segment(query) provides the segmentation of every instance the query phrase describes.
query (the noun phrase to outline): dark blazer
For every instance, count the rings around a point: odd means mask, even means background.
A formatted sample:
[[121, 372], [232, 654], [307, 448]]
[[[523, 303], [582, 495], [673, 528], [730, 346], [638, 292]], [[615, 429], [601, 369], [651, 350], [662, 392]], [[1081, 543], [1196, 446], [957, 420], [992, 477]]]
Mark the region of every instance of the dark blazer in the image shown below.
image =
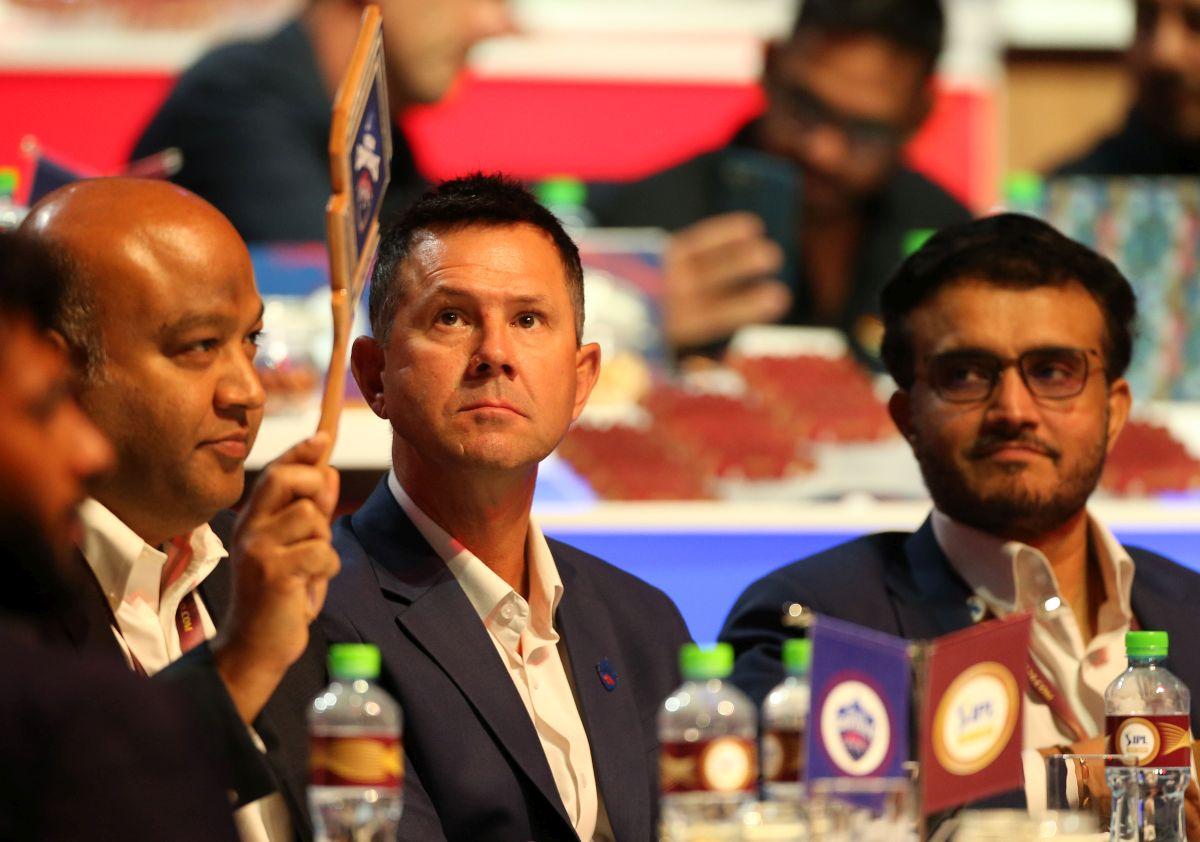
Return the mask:
[[[228, 43], [214, 48], [181, 74], [169, 95], [149, 122], [130, 154], [133, 160], [173, 147], [182, 152], [182, 166], [173, 181], [207, 200], [223, 213], [246, 241], [324, 241], [326, 237], [324, 207], [333, 188], [328, 156], [332, 103], [312, 43], [299, 20], [292, 20], [266, 39]], [[391, 180], [380, 211], [384, 220], [406, 208], [427, 186], [400, 125], [392, 124]]]
[[[291, 668], [253, 724], [267, 749], [266, 760], [254, 745], [218, 673], [208, 644], [197, 647], [156, 675], [153, 680], [180, 690], [179, 695], [191, 701], [207, 739], [222, 747], [238, 807], [279, 789], [284, 795], [297, 839], [311, 840], [312, 832], [306, 801], [307, 761], [307, 703], [325, 684], [324, 660], [325, 642], [314, 623], [305, 655]], [[124, 667], [125, 658], [111, 631], [111, 618], [85, 559], [77, 555], [72, 573], [80, 596], [72, 610], [61, 614], [56, 620], [65, 641], [80, 651], [92, 651]], [[221, 561], [199, 587], [201, 597], [218, 627], [231, 602], [233, 583], [229, 559]], [[219, 513], [210, 525], [228, 548], [235, 514], [227, 511]]]
[[236, 836], [220, 774], [181, 706], [168, 690], [138, 679], [125, 667], [93, 654], [80, 655], [64, 647], [39, 644], [24, 623], [10, 623], [0, 616], [0, 665], [5, 678], [0, 707], [0, 840], [125, 840], [129, 842], [157, 842], [168, 839], [183, 842], [235, 842]]
[[[909, 639], [929, 639], [970, 626], [972, 621], [966, 601], [972, 592], [952, 568], [936, 540], [929, 519], [914, 533], [889, 532], [866, 536], [780, 568], [750, 585], [739, 597], [726, 620], [720, 639], [732, 643], [737, 654], [734, 682], [759, 702], [782, 677], [780, 652], [783, 640], [791, 634], [780, 625], [783, 605], [798, 602], [817, 612]], [[1172, 644], [1169, 667], [1191, 688], [1200, 688], [1200, 647], [1194, 643], [1200, 600], [1200, 575], [1158, 555], [1140, 548], [1126, 547], [1136, 566], [1131, 599], [1133, 613], [1143, 628], [1167, 630]], [[1194, 694], [1192, 717], [1200, 716], [1200, 693]]]
[[[399, 701], [404, 713], [406, 761], [405, 803], [399, 838], [406, 840], [470, 840], [474, 842], [517, 842], [577, 839], [561, 802], [535, 728], [485, 628], [453, 575], [403, 512], [383, 480], [359, 511], [334, 523], [334, 542], [342, 561], [342, 572], [332, 583], [322, 618], [329, 641], [372, 642], [383, 651], [383, 687]], [[658, 781], [656, 719], [659, 704], [678, 684], [677, 651], [689, 636], [678, 610], [665, 594], [601, 560], [554, 540], [548, 541], [565, 589], [555, 619], [588, 738], [600, 791], [617, 839], [641, 842], [655, 837]], [[616, 675], [616, 686], [609, 690], [600, 678], [602, 668]]]

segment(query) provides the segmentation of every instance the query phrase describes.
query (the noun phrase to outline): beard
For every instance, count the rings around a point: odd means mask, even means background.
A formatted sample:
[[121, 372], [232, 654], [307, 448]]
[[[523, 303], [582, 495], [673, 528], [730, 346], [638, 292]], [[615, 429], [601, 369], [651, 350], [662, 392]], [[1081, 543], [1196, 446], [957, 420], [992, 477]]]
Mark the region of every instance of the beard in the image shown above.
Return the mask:
[[1164, 71], [1147, 71], [1139, 79], [1137, 107], [1141, 117], [1153, 127], [1160, 137], [1169, 142], [1189, 146], [1200, 145], [1200, 85], [1195, 81], [1186, 79], [1177, 74]]
[[[1027, 543], [1059, 527], [1085, 508], [1101, 477], [1107, 452], [1107, 413], [1103, 434], [1050, 489], [1034, 490], [1021, 480], [1027, 468], [1021, 465], [997, 466], [990, 476], [970, 476], [944, 449], [932, 446], [919, 435], [914, 439], [913, 447], [924, 481], [936, 507], [955, 521], [1007, 540], [1017, 540]], [[964, 454], [969, 461], [977, 462], [1005, 443], [1018, 443], [1039, 449], [1057, 465], [1061, 465], [1062, 453], [1045, 443], [1018, 431], [1000, 432], [982, 434]]]

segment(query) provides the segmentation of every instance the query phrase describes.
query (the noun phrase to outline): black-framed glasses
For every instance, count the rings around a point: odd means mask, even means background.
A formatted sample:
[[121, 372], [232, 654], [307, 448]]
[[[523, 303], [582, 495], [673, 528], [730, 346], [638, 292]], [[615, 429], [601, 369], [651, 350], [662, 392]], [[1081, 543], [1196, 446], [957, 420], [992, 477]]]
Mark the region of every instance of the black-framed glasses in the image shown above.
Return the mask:
[[795, 124], [796, 129], [801, 132], [809, 132], [822, 127], [832, 127], [840, 132], [855, 152], [866, 155], [876, 155], [890, 151], [903, 142], [905, 134], [904, 130], [885, 122], [849, 116], [829, 105], [805, 87], [774, 82], [769, 83], [771, 105]]
[[1016, 358], [1002, 358], [988, 352], [969, 350], [943, 352], [929, 358], [927, 366], [927, 381], [941, 400], [953, 403], [974, 403], [986, 401], [991, 397], [1003, 371], [1010, 367], [1016, 367], [1026, 387], [1034, 397], [1046, 400], [1060, 400], [1079, 396], [1093, 370], [1103, 370], [1103, 365], [1089, 366], [1089, 355], [1100, 356], [1095, 350], [1066, 347], [1045, 347], [1028, 350]]

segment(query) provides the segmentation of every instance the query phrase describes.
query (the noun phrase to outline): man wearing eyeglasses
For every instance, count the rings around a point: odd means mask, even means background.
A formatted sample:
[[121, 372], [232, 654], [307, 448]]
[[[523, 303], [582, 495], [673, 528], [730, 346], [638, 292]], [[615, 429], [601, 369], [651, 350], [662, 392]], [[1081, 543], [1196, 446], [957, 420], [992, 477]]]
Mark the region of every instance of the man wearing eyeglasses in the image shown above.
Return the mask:
[[1200, 650], [1193, 642], [1200, 575], [1145, 550], [1123, 546], [1086, 506], [1130, 410], [1130, 389], [1123, 376], [1130, 359], [1136, 301], [1128, 282], [1110, 262], [1034, 218], [1007, 214], [944, 229], [905, 262], [883, 291], [884, 361], [898, 386], [888, 409], [912, 448], [933, 501], [933, 513], [915, 533], [884, 533], [866, 536], [775, 571], [747, 588], [732, 609], [721, 635], [738, 652], [734, 681], [759, 700], [780, 677], [781, 607], [794, 601], [819, 612], [910, 639], [928, 639], [1018, 611], [1033, 611], [1030, 658], [1059, 702], [1032, 693], [1025, 707], [1026, 789], [1031, 808], [1045, 797], [1040, 753], [1103, 750], [1104, 689], [1125, 666], [1124, 633], [1132, 628], [1166, 629], [1180, 645], [1172, 649], [1172, 668], [1189, 686], [1200, 687]]
[[1136, 88], [1136, 97], [1124, 123], [1116, 133], [1104, 138], [1082, 156], [1061, 166], [1057, 174], [1111, 176], [1136, 175], [1194, 175], [1200, 171], [1200, 0], [1131, 0], [1136, 9], [1135, 37], [1128, 54], [1129, 65]]
[[868, 359], [877, 359], [879, 330], [876, 315], [879, 288], [902, 258], [907, 233], [968, 220], [969, 212], [939, 187], [901, 163], [902, 148], [928, 116], [932, 101], [932, 76], [942, 46], [945, 24], [940, 0], [806, 0], [790, 38], [767, 48], [762, 84], [767, 108], [727, 145], [639, 183], [618, 188], [597, 185], [591, 201], [599, 223], [611, 225], [663, 227], [675, 232], [667, 251], [663, 315], [667, 339], [679, 353], [717, 348], [743, 325], [779, 322], [840, 327]]

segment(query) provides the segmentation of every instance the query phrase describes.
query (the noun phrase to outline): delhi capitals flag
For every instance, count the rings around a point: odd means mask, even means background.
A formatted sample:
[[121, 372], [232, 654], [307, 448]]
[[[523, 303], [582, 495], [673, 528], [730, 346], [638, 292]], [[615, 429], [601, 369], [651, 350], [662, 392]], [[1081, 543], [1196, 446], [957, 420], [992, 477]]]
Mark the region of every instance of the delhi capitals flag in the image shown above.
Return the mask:
[[911, 677], [908, 644], [905, 640], [818, 614], [809, 633], [812, 643], [811, 692], [806, 765], [808, 780], [844, 777], [892, 778], [904, 776], [903, 764], [909, 756], [909, 712]]

